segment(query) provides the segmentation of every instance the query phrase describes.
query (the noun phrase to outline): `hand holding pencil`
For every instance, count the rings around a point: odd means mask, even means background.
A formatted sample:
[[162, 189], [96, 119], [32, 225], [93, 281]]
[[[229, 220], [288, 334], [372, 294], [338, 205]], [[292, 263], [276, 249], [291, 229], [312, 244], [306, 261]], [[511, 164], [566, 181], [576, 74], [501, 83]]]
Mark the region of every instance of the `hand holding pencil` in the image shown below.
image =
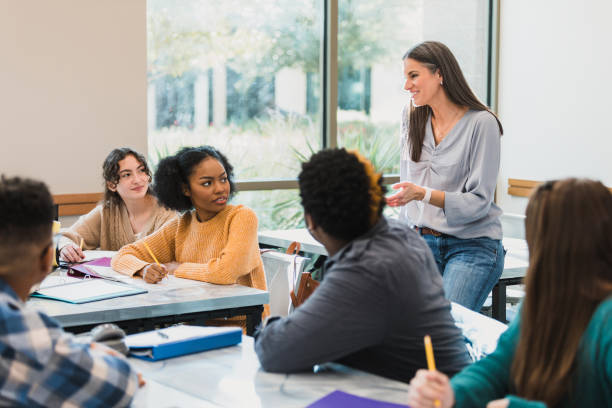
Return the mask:
[[450, 385], [448, 377], [442, 373], [436, 371], [432, 344], [429, 336], [425, 336], [424, 343], [428, 370], [422, 369], [417, 371], [416, 375], [411, 381], [408, 396], [408, 403], [411, 408], [439, 407], [446, 408], [451, 408], [454, 404], [454, 393]]
[[146, 266], [142, 269], [142, 274], [143, 280], [148, 283], [156, 283], [160, 282], [163, 278], [167, 276], [168, 271], [164, 264], [160, 264], [156, 257], [146, 242], [142, 241], [146, 249], [155, 262], [155, 264], [150, 264]]

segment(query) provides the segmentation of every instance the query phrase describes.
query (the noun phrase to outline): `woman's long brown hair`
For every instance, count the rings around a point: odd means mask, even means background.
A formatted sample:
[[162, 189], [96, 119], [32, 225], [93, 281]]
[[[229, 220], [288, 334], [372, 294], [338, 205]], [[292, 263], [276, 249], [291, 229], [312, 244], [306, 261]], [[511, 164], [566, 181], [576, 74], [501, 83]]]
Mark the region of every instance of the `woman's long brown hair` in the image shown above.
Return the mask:
[[[465, 79], [458, 63], [454, 56], [447, 46], [439, 42], [433, 41], [427, 41], [417, 45], [405, 53], [402, 60], [409, 58], [417, 61], [424, 65], [433, 73], [439, 70], [444, 82], [442, 86], [450, 100], [457, 105], [479, 111], [485, 110], [491, 113], [497, 121], [501, 135], [503, 132], [503, 128], [497, 116], [485, 105], [478, 100]], [[427, 120], [432, 111], [428, 105], [416, 107], [411, 104], [409, 121], [410, 125], [408, 141], [412, 160], [418, 163], [420, 159]]]
[[518, 395], [524, 398], [546, 402], [550, 406], [556, 406], [572, 389], [572, 375], [576, 366], [576, 359], [583, 334], [598, 304], [612, 293], [612, 193], [599, 182], [589, 180], [567, 179], [541, 185], [531, 197], [526, 210], [526, 238], [529, 250], [529, 265], [526, 277], [526, 294], [522, 305], [520, 335], [511, 370], [511, 376]]

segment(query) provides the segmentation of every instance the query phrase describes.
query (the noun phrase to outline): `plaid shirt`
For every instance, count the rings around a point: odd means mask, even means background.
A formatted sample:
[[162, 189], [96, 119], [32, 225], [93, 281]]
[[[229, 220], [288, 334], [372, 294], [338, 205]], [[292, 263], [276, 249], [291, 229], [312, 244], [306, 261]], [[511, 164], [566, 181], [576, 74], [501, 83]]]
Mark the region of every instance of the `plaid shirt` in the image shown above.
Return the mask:
[[42, 312], [26, 309], [12, 288], [0, 278], [0, 406], [55, 407], [97, 407], [128, 406], [137, 388], [137, 378], [135, 373], [124, 359], [113, 357], [98, 349], [92, 350], [88, 344], [78, 344], [72, 335], [64, 332], [57, 322]]

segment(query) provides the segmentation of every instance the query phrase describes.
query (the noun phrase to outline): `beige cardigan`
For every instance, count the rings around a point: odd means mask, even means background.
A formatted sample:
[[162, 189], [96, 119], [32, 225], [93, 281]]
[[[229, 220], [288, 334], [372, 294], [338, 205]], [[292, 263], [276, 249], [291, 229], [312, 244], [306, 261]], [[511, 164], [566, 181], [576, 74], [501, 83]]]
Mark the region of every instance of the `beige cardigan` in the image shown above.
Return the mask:
[[79, 245], [82, 237], [84, 241], [83, 249], [119, 250], [123, 246], [152, 233], [160, 228], [167, 222], [176, 218], [178, 213], [161, 207], [156, 201], [156, 208], [148, 223], [140, 234], [134, 234], [132, 229], [127, 210], [124, 204], [107, 208], [100, 204], [88, 213], [80, 217], [77, 222], [64, 233], [58, 244], [59, 250], [70, 244]]

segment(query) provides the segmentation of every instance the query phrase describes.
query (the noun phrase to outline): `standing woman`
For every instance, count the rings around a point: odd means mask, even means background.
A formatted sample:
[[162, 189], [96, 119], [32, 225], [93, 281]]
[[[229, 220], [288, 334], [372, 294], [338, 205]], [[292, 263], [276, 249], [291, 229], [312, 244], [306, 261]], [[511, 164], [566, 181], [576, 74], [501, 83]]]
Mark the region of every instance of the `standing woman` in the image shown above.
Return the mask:
[[79, 262], [84, 258], [83, 249], [119, 250], [121, 247], [157, 230], [170, 220], [176, 217], [176, 213], [160, 206], [150, 188], [151, 174], [145, 159], [142, 155], [129, 148], [117, 148], [110, 152], [103, 163], [104, 193], [103, 201], [86, 215], [81, 216], [77, 222], [64, 233], [58, 244], [61, 259], [70, 262]]
[[[211, 146], [183, 147], [176, 155], [165, 158], [159, 163], [155, 176], [155, 190], [161, 203], [168, 208], [182, 212], [181, 216], [154, 233], [134, 243], [122, 248], [112, 261], [113, 270], [132, 276], [141, 276], [147, 283], [156, 283], [169, 273], [178, 277], [219, 284], [237, 284], [266, 290], [266, 285], [263, 264], [259, 251], [257, 231], [258, 221], [254, 211], [241, 205], [229, 205], [228, 201], [235, 190], [233, 182], [233, 169], [226, 157]], [[148, 246], [161, 265], [157, 264], [146, 247]], [[241, 316], [239, 324], [246, 327], [246, 320]]]
[[612, 193], [598, 181], [568, 179], [543, 183], [530, 198], [526, 211], [525, 230], [529, 253], [529, 266], [525, 280], [526, 292], [519, 315], [502, 335], [494, 352], [463, 370], [449, 381], [445, 374], [420, 369], [411, 383], [408, 402], [412, 408], [433, 407], [437, 398], [443, 408], [456, 407], [530, 407], [534, 408], [557, 407], [612, 407]]
[[497, 282], [503, 270], [505, 252], [502, 246], [501, 209], [493, 202], [500, 162], [500, 140], [503, 130], [498, 119], [471, 91], [452, 52], [443, 43], [428, 41], [415, 46], [403, 56], [405, 83], [403, 88], [411, 93], [411, 106], [402, 113], [401, 140], [401, 182], [392, 187], [401, 190], [387, 199], [388, 204], [393, 207], [402, 206], [400, 218], [414, 225], [430, 247], [443, 278], [445, 295], [448, 299], [476, 311], [480, 310], [488, 294]]

